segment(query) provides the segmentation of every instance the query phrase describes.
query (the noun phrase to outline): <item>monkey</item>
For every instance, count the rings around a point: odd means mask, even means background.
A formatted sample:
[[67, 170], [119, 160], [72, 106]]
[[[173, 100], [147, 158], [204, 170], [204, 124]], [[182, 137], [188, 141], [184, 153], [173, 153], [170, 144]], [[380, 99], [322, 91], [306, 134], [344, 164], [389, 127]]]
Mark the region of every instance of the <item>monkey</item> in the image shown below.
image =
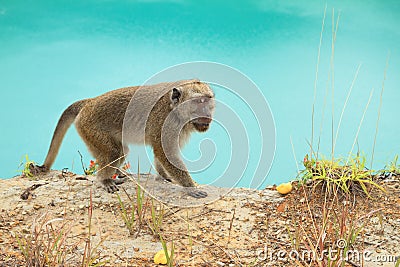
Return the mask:
[[212, 121], [215, 107], [214, 92], [208, 84], [196, 79], [139, 86], [126, 87], [107, 92], [97, 97], [80, 100], [70, 105], [62, 114], [55, 128], [48, 152], [43, 165], [37, 166], [41, 172], [49, 171], [55, 160], [64, 137], [69, 127], [74, 123], [77, 131], [98, 164], [97, 179], [108, 193], [113, 193], [119, 190], [116, 182], [112, 177], [116, 170], [123, 162], [129, 151], [128, 144], [136, 144], [151, 145], [154, 155], [154, 165], [158, 175], [165, 179], [173, 181], [186, 189], [187, 194], [195, 198], [202, 198], [207, 196], [206, 192], [196, 189], [196, 185], [180, 156], [180, 150], [188, 141], [192, 132], [204, 132], [208, 130]]

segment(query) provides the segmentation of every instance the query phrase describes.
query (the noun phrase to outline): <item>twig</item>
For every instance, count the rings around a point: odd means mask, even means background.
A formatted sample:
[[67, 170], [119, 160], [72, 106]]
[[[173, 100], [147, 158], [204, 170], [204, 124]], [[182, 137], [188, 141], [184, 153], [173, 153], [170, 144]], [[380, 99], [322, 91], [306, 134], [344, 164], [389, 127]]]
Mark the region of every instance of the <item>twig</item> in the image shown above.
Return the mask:
[[222, 210], [212, 209], [210, 209], [206, 211], [205, 212], [194, 215], [189, 218], [192, 219], [197, 217], [202, 216], [209, 213], [213, 212], [230, 213], [230, 212]]
[[235, 215], [236, 210], [234, 207], [232, 217], [230, 221], [228, 236], [228, 242], [226, 243], [230, 243], [231, 232], [233, 224], [233, 222]]
[[86, 168], [83, 161], [83, 156], [79, 150], [78, 151], [79, 156], [80, 154], [80, 159], [82, 168], [85, 174], [88, 174], [86, 172]]
[[35, 184], [31, 186], [24, 190], [25, 191], [21, 194], [20, 198], [24, 200], [27, 200], [28, 199], [30, 195], [32, 195], [31, 191], [35, 190], [36, 189], [41, 186], [48, 184], [49, 183], [45, 183], [41, 184]]

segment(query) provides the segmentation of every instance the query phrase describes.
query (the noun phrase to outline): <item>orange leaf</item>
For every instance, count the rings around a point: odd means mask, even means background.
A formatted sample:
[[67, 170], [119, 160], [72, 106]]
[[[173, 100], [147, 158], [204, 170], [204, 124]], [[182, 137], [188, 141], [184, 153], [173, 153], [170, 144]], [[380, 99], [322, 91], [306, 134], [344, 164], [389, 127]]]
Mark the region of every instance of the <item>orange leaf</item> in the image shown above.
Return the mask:
[[277, 208], [277, 211], [280, 212], [284, 212], [286, 207], [286, 203], [284, 202], [282, 202], [282, 204], [281, 202]]

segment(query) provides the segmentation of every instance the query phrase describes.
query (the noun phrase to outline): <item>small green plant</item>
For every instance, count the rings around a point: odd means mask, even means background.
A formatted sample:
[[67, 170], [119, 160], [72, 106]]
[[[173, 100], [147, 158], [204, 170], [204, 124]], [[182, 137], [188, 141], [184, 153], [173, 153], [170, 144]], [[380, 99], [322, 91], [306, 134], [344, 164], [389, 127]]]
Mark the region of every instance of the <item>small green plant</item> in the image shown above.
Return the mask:
[[315, 187], [321, 184], [327, 189], [328, 193], [334, 192], [337, 190], [347, 194], [356, 190], [359, 189], [369, 197], [368, 186], [371, 185], [385, 192], [384, 188], [373, 181], [374, 175], [374, 171], [366, 169], [366, 160], [364, 156], [357, 155], [346, 160], [342, 159], [335, 159], [327, 160], [325, 159], [317, 160], [312, 157], [309, 158], [308, 153], [304, 158], [303, 162], [305, 169], [299, 173], [298, 177], [301, 183], [305, 183], [309, 180], [313, 181]]
[[116, 195], [118, 200], [121, 211], [121, 216], [124, 222], [124, 223], [128, 230], [131, 236], [132, 235], [135, 233], [135, 209], [133, 208], [135, 204], [135, 203], [131, 201], [131, 207], [129, 212], [126, 207], [119, 194], [117, 193]]
[[396, 175], [400, 175], [400, 166], [397, 162], [398, 160], [398, 155], [396, 155], [392, 161], [387, 165], [384, 171], [388, 173]]
[[84, 168], [84, 171], [85, 175], [94, 175], [97, 171], [98, 167], [98, 163], [92, 160], [90, 160], [90, 163], [88, 168]]
[[83, 156], [79, 150], [78, 149], [78, 153], [80, 156], [81, 165], [85, 175], [93, 175], [97, 172], [98, 168], [98, 163], [96, 161], [92, 160], [90, 160], [89, 166], [87, 169], [84, 163]]
[[[124, 191], [129, 201], [129, 210], [125, 205], [119, 194], [116, 194], [120, 208], [122, 218], [126, 226], [129, 231], [130, 235], [134, 235], [134, 234], [138, 235], [141, 229], [142, 223], [143, 225], [148, 200], [145, 196], [145, 192], [139, 184], [138, 184], [136, 188], [136, 193], [135, 198], [131, 198], [124, 188]], [[138, 179], [140, 179], [140, 167], [138, 163]]]
[[150, 206], [151, 211], [151, 215], [150, 228], [154, 236], [155, 236], [159, 235], [161, 226], [163, 221], [164, 212], [164, 208], [162, 204], [158, 205], [155, 204], [153, 198], [151, 201], [151, 208]]
[[400, 256], [398, 256], [396, 262], [395, 263], [395, 267], [400, 267]]
[[[137, 185], [136, 194], [136, 209], [138, 220], [139, 225], [141, 225], [143, 221], [144, 214], [145, 208], [144, 210], [145, 204], [145, 196], [145, 192], [140, 185]], [[138, 171], [138, 179], [140, 179], [140, 174]]]
[[141, 186], [137, 185], [135, 198], [131, 198], [128, 193], [124, 190], [126, 195], [129, 200], [130, 205], [129, 209], [125, 206], [122, 200], [117, 193], [117, 196], [121, 210], [121, 215], [127, 228], [128, 228], [130, 235], [138, 235], [141, 230], [144, 220], [148, 199], [145, 199], [145, 193]]
[[23, 166], [23, 168], [18, 171], [20, 171], [22, 176], [25, 177], [30, 177], [30, 178], [34, 176], [31, 171], [31, 166], [35, 166], [37, 164], [34, 161], [30, 160], [27, 154], [25, 156], [25, 163], [22, 159], [19, 167], [19, 168]]
[[174, 244], [172, 240], [171, 244], [171, 249], [169, 252], [167, 244], [164, 240], [161, 234], [159, 234], [160, 241], [166, 258], [167, 260], [167, 266], [169, 267], [173, 267], [174, 265]]

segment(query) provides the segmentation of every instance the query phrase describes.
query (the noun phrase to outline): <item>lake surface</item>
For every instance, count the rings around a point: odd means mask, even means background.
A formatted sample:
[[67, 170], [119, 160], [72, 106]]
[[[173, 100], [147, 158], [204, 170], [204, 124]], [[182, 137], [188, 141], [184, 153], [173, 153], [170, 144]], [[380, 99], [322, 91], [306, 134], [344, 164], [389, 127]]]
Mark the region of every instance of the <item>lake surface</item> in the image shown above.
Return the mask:
[[[260, 187], [293, 179], [297, 173], [296, 160], [300, 166], [304, 155], [308, 153], [311, 136], [311, 115], [320, 33], [326, 4], [326, 17], [320, 56], [316, 99], [314, 145], [320, 136], [320, 152], [328, 156], [331, 152], [332, 130], [332, 109], [335, 136], [344, 102], [357, 69], [361, 66], [341, 122], [335, 149], [335, 156], [346, 156], [350, 151], [372, 89], [374, 90], [353, 152], [361, 151], [370, 159], [373, 145], [382, 85], [387, 58], [390, 53], [375, 151], [374, 168], [381, 168], [400, 151], [399, 133], [400, 65], [400, 5], [397, 1], [267, 1], [125, 1], [1, 1], [0, 6], [0, 44], [1, 134], [0, 177], [8, 178], [17, 174], [19, 164], [27, 154], [31, 160], [41, 163], [44, 159], [58, 118], [67, 106], [77, 100], [95, 96], [119, 87], [142, 84], [155, 74], [169, 67], [186, 62], [201, 61], [217, 62], [236, 68], [256, 84], [270, 106], [276, 128], [271, 127], [266, 136], [260, 137], [257, 122], [251, 114], [258, 107], [245, 105], [250, 93], [243, 87], [233, 94], [223, 88], [214, 85], [217, 100], [235, 112], [239, 122], [226, 125], [215, 123], [206, 134], [196, 134], [183, 152], [187, 161], [193, 161], [207, 154], [209, 146], [214, 153], [209, 167], [192, 175], [198, 183], [209, 183], [224, 174], [231, 158], [246, 152], [245, 167], [229, 172], [235, 186]], [[65, 167], [82, 174], [79, 151], [83, 154], [85, 165], [92, 158], [72, 126], [65, 138], [54, 167], [60, 169]], [[268, 160], [259, 162], [262, 150], [273, 154], [273, 144], [261, 148], [263, 142], [275, 138], [276, 149], [273, 164], [268, 175], [256, 172], [258, 164], [268, 170]], [[331, 60], [332, 16], [336, 21], [340, 12], [340, 16], [334, 49], [334, 65]], [[239, 144], [231, 143], [230, 135], [238, 129], [244, 129], [247, 137]], [[150, 160], [133, 153], [131, 165], [135, 167], [139, 156], [142, 169], [148, 170]], [[231, 185], [223, 179], [217, 185]], [[262, 98], [259, 105], [265, 105]], [[262, 119], [264, 114], [256, 114]]]

